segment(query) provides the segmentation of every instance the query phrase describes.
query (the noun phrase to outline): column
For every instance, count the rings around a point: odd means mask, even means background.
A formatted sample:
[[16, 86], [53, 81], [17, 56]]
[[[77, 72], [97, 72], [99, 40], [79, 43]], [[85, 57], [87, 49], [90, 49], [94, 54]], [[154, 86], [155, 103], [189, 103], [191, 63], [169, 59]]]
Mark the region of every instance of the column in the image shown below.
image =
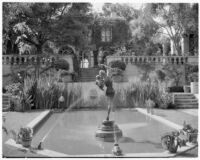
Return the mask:
[[174, 43], [171, 39], [170, 41], [170, 45], [171, 51], [171, 55], [175, 55], [175, 50]]
[[181, 42], [181, 51], [182, 55], [187, 55], [189, 51], [189, 35], [188, 37], [185, 33], [182, 37]]
[[167, 45], [167, 43], [163, 43], [162, 45], [163, 51], [163, 56], [166, 56], [167, 52], [168, 43]]

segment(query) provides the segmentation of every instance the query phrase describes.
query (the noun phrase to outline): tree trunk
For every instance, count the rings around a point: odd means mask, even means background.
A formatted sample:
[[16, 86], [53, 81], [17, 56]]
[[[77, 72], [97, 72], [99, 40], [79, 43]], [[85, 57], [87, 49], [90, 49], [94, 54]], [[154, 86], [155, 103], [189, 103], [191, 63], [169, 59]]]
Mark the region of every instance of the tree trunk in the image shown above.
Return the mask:
[[178, 40], [174, 38], [175, 39], [172, 39], [173, 42], [177, 53], [180, 57], [181, 54], [181, 49], [179, 44], [179, 40]]

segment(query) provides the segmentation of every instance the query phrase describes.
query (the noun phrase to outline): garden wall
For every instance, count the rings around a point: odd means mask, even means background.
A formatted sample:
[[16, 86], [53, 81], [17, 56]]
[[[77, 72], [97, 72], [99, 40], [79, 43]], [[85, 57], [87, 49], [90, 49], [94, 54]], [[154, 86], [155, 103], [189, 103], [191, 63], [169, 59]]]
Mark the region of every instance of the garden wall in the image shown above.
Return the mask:
[[[159, 64], [127, 64], [126, 67], [126, 69], [123, 75], [127, 77], [124, 79], [128, 79], [128, 82], [138, 81], [142, 80], [144, 81], [149, 77], [156, 76], [156, 75], [155, 71], [158, 70], [162, 69], [163, 65]], [[185, 82], [184, 65], [174, 65], [174, 67], [178, 69], [181, 73], [182, 71], [182, 77], [179, 84], [184, 86]], [[174, 85], [173, 82], [173, 80], [171, 79], [168, 84], [170, 86]]]

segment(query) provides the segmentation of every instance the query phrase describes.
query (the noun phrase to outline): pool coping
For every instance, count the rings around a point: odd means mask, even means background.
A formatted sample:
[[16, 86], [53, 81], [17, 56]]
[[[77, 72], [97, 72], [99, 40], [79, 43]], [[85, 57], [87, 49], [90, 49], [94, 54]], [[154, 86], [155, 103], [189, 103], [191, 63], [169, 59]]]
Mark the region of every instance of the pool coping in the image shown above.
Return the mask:
[[[197, 147], [198, 145], [199, 144], [195, 144], [187, 143], [186, 146], [181, 147], [178, 148], [177, 153], [171, 153], [167, 151], [162, 152], [148, 153], [127, 153], [120, 157], [145, 158], [166, 158], [175, 157], [178, 155], [193, 149]], [[59, 152], [54, 151], [52, 150], [45, 149], [41, 150], [36, 150], [36, 154], [39, 154], [48, 157], [115, 157], [114, 155], [110, 154], [101, 154], [81, 155], [70, 155]], [[182, 126], [174, 123], [159, 116], [155, 115], [148, 114], [145, 109], [141, 108], [133, 108], [135, 109], [139, 112], [146, 115], [147, 116], [151, 117], [151, 118], [171, 127], [178, 130], [178, 129], [182, 129]], [[39, 125], [52, 113], [50, 110], [45, 110], [47, 111], [44, 111], [38, 116], [25, 126], [32, 128], [33, 130], [33, 132], [35, 132]], [[26, 150], [31, 150], [28, 148], [23, 147], [21, 144], [16, 144], [16, 143], [13, 139], [9, 139], [4, 143], [6, 144], [15, 147], [19, 149]]]
[[[151, 153], [127, 153], [122, 156], [115, 156], [111, 154], [99, 154], [81, 155], [70, 155], [59, 152], [58, 152], [51, 150], [46, 149], [40, 150], [35, 150], [35, 154], [39, 154], [48, 157], [64, 157], [62, 158], [69, 157], [122, 157], [127, 158], [125, 157], [138, 158], [170, 158], [175, 157], [178, 155], [193, 149], [197, 147], [199, 145], [197, 144], [191, 144], [187, 143], [186, 146], [179, 148], [178, 149], [177, 153], [170, 153], [167, 151], [162, 152], [158, 153], [159, 152]], [[5, 144], [9, 145], [13, 147], [15, 147], [21, 150], [24, 150], [29, 151], [30, 149], [31, 148], [26, 148], [24, 147], [20, 144], [16, 144], [16, 143], [13, 139], [9, 139]]]
[[44, 111], [38, 116], [26, 125], [26, 127], [28, 127], [32, 129], [33, 131], [33, 135], [35, 133], [41, 123], [48, 117], [49, 117], [52, 112], [49, 110], [45, 110], [47, 111]]

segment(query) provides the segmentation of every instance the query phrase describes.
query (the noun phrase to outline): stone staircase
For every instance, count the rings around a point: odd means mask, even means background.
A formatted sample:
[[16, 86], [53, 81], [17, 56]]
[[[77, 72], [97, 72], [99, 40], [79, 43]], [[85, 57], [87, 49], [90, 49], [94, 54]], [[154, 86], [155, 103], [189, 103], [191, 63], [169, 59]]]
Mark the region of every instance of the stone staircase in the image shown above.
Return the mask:
[[3, 106], [2, 104], [3, 108], [2, 107], [4, 113], [5, 112], [6, 112], [10, 110], [10, 101], [11, 95], [9, 94], [2, 94], [3, 98], [2, 96], [2, 100]]
[[79, 81], [82, 82], [90, 82], [94, 81], [95, 83], [96, 77], [97, 73], [98, 75], [99, 69], [97, 68], [81, 68], [80, 73]]
[[175, 104], [177, 108], [198, 108], [198, 99], [193, 95], [195, 94], [189, 93], [175, 93], [173, 94], [174, 98], [174, 104]]

